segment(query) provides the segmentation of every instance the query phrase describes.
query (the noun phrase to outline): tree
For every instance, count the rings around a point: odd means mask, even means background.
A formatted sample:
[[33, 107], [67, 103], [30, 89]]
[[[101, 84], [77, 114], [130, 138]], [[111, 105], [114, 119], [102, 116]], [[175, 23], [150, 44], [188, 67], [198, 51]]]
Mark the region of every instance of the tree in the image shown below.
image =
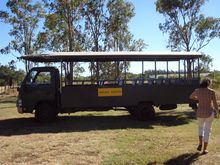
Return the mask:
[[[85, 2], [82, 0], [54, 0], [56, 1], [48, 0], [44, 0], [45, 7], [48, 8], [48, 13], [47, 13], [45, 22], [44, 27], [45, 31], [41, 32], [39, 36], [38, 37], [39, 45], [42, 46], [46, 47], [46, 49], [54, 51], [70, 51], [68, 52], [77, 51], [81, 51], [85, 49], [84, 46], [84, 37], [82, 31], [82, 27], [80, 22], [82, 17], [81, 12], [82, 6]], [[73, 78], [73, 72], [79, 72], [83, 71], [81, 67], [80, 68], [79, 63], [75, 63], [71, 62], [65, 64], [66, 72], [68, 72], [70, 78], [70, 82], [72, 82]]]
[[16, 64], [15, 66], [16, 62], [13, 60], [11, 60], [8, 64], [9, 68], [14, 71], [16, 68]]
[[129, 32], [128, 28], [128, 24], [131, 19], [135, 14], [133, 5], [129, 2], [125, 2], [124, 0], [109, 0], [107, 4], [109, 15], [106, 34], [108, 42], [108, 49], [113, 49], [114, 51], [118, 51], [129, 50], [130, 48], [130, 42], [132, 41], [133, 37], [133, 35]]
[[204, 53], [201, 59], [201, 64], [200, 69], [202, 72], [206, 72], [210, 71], [210, 66], [212, 66], [212, 63], [213, 59], [210, 55], [206, 55]]
[[[104, 44], [103, 43], [105, 37], [104, 34], [106, 19], [106, 17], [104, 11], [105, 0], [87, 0], [82, 11], [82, 13], [85, 19], [85, 31], [87, 35], [87, 46], [88, 46], [87, 50], [92, 51], [98, 52], [99, 51], [104, 51], [103, 48]], [[100, 77], [98, 70], [102, 70], [103, 66], [105, 66], [98, 62], [91, 62], [90, 67], [90, 69], [92, 73], [92, 80], [99, 79]]]
[[54, 0], [56, 1], [50, 0], [44, 0], [45, 8], [47, 8], [47, 13], [45, 18], [44, 29], [45, 29], [39, 36], [40, 41], [48, 43], [47, 44], [47, 49], [54, 51], [81, 51], [83, 48], [83, 38], [81, 30], [82, 30], [80, 22], [81, 20], [81, 9], [83, 4], [84, 4], [83, 0]]
[[[146, 46], [146, 44], [141, 39], [137, 40], [137, 41], [133, 39], [133, 35], [129, 32], [128, 25], [128, 24], [132, 18], [135, 14], [134, 9], [135, 11], [133, 4], [129, 2], [127, 2], [123, 0], [109, 0], [107, 4], [108, 14], [106, 28], [105, 35], [106, 33], [106, 44], [107, 50], [120, 51], [142, 51]], [[122, 75], [123, 69], [129, 70], [128, 69], [131, 63], [127, 62], [119, 62], [116, 64], [112, 66], [115, 66], [113, 70], [117, 70], [116, 77], [121, 77]]]
[[[160, 23], [159, 26], [160, 30], [164, 33], [168, 33], [169, 36], [168, 45], [173, 51], [200, 51], [204, 47], [209, 44], [212, 39], [219, 36], [220, 24], [220, 19], [211, 17], [206, 17], [199, 11], [204, 4], [206, 0], [158, 0], [156, 2], [156, 10], [160, 13], [164, 15], [165, 19], [165, 23]], [[188, 60], [187, 65], [189, 75], [190, 75], [189, 70], [191, 70], [191, 62]]]
[[[32, 4], [30, 0], [21, 0], [23, 1], [15, 0], [9, 0], [6, 4], [7, 8], [9, 8], [10, 12], [8, 11], [0, 11], [0, 20], [7, 24], [11, 25], [12, 29], [10, 30], [9, 35], [13, 37], [13, 38], [10, 42], [5, 48], [1, 50], [1, 54], [2, 53], [8, 54], [11, 51], [15, 51], [23, 55], [31, 54], [37, 51], [36, 46], [35, 48], [36, 37], [35, 32], [38, 27], [39, 22], [43, 15], [43, 10], [40, 3], [39, 2], [33, 3]], [[26, 72], [27, 70], [28, 72], [29, 66], [26, 62]]]
[[87, 33], [88, 39], [90, 42], [91, 43], [90, 50], [95, 51], [103, 51], [104, 29], [105, 30], [106, 17], [104, 12], [104, 8], [105, 0], [87, 0], [87, 1], [84, 6], [83, 11], [83, 15], [85, 18], [85, 30]]
[[18, 84], [20, 84], [23, 79], [25, 74], [24, 71], [20, 70], [15, 70], [17, 69], [13, 66], [13, 64], [14, 66], [13, 61], [8, 64], [10, 65], [0, 65], [0, 84], [1, 86], [6, 85], [10, 85], [10, 86], [15, 83]]
[[[86, 39], [89, 47], [85, 50], [96, 51], [116, 51], [135, 50], [136, 48], [139, 50], [145, 47], [144, 43], [141, 41], [137, 41], [133, 40], [133, 35], [129, 32], [128, 28], [128, 24], [130, 20], [134, 15], [134, 8], [132, 4], [123, 0], [114, 0], [116, 1], [111, 0], [105, 1], [107, 0], [87, 0], [84, 6], [83, 11], [83, 15], [85, 19], [85, 30], [87, 35]], [[120, 73], [122, 69], [123, 63], [117, 65], [113, 63], [109, 62], [104, 63], [98, 62], [92, 62], [90, 66], [90, 70], [92, 71], [92, 79], [95, 80], [102, 79], [120, 77], [114, 72]], [[126, 63], [126, 67], [128, 68], [130, 64]]]

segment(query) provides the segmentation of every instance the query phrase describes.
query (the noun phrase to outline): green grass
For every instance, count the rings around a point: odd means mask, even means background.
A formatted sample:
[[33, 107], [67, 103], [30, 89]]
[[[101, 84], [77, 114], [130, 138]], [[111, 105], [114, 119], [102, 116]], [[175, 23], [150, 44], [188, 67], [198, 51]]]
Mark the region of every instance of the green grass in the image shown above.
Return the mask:
[[33, 114], [17, 114], [15, 104], [15, 97], [2, 97], [0, 99], [0, 164], [101, 164], [105, 165], [114, 164], [138, 164], [142, 165], [151, 164], [220, 164], [220, 121], [215, 120], [213, 124], [213, 129], [209, 147], [210, 152], [207, 156], [202, 156], [196, 152], [197, 140], [197, 126], [194, 112], [185, 105], [180, 105], [176, 111], [161, 111], [157, 110], [157, 116], [155, 120], [146, 122], [137, 121], [132, 119], [127, 112], [119, 111], [95, 112], [80, 112], [73, 114], [60, 116], [56, 122], [40, 124], [33, 121]]

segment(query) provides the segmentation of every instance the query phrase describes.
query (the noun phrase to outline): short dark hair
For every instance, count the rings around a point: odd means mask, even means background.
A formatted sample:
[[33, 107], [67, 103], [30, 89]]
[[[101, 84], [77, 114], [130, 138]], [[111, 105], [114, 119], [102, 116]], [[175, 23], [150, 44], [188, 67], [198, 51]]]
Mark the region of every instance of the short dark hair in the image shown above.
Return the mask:
[[201, 81], [200, 86], [202, 88], [206, 88], [211, 84], [211, 80], [209, 78], [205, 78]]

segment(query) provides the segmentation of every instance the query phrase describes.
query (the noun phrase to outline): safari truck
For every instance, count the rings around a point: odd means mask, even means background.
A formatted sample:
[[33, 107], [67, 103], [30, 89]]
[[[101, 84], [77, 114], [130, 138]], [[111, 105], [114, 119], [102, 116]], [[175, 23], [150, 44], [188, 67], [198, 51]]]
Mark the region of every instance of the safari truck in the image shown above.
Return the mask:
[[[70, 113], [80, 111], [101, 111], [113, 109], [119, 109], [127, 110], [135, 118], [139, 120], [144, 120], [153, 119], [155, 115], [154, 106], [159, 107], [160, 110], [168, 110], [177, 108], [178, 104], [189, 104], [189, 96], [192, 91], [199, 86], [200, 76], [199, 65], [200, 53], [190, 52], [175, 52], [157, 53], [135, 52], [54, 52], [54, 53], [30, 55], [21, 56], [21, 59], [34, 63], [51, 64], [30, 69], [18, 90], [17, 108], [19, 113], [34, 113], [36, 121], [47, 121], [56, 118], [59, 113]], [[91, 76], [85, 76], [80, 79], [73, 73], [73, 66], [78, 63], [89, 66], [91, 72]], [[141, 72], [137, 77], [130, 78], [127, 65], [132, 62], [136, 62], [137, 66], [141, 68]], [[115, 69], [114, 77], [110, 76], [104, 79], [102, 75], [101, 66], [106, 63], [112, 64], [110, 69]], [[158, 70], [162, 62], [165, 67], [165, 73], [161, 74]], [[154, 68], [149, 73], [146, 69], [150, 66]], [[177, 71], [172, 71], [175, 66]]]

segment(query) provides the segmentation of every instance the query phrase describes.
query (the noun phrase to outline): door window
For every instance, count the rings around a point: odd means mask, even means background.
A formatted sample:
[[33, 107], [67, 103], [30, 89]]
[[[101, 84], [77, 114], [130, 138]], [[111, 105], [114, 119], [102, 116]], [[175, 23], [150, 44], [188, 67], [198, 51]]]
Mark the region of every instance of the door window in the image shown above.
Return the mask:
[[51, 84], [51, 73], [49, 72], [39, 72], [36, 77], [34, 81], [35, 84]]
[[42, 71], [38, 72], [36, 71], [32, 71], [29, 75], [29, 76], [26, 81], [26, 84], [32, 85], [31, 84], [37, 85], [44, 84], [51, 84], [51, 72], [47, 71]]

